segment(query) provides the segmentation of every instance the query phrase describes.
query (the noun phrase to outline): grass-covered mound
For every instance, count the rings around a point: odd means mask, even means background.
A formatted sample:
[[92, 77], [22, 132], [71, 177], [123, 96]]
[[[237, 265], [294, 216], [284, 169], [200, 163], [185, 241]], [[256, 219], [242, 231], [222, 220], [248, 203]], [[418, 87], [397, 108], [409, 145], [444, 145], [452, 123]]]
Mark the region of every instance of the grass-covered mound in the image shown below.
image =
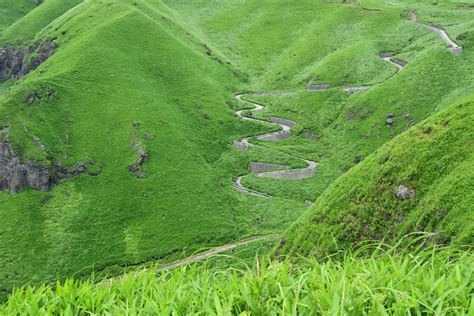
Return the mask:
[[300, 218], [291, 227], [284, 237], [279, 250], [281, 254], [296, 255], [315, 255], [320, 256], [346, 248], [363, 240], [384, 239], [391, 242], [410, 232], [417, 231], [428, 231], [438, 233], [431, 239], [439, 243], [447, 243], [474, 244], [474, 193], [472, 189], [474, 185], [474, 128], [472, 124], [474, 117], [474, 97], [468, 97], [425, 120], [385, 145], [333, 183], [316, 202], [313, 208]]
[[127, 315], [143, 314], [178, 315], [200, 314], [221, 315], [274, 315], [278, 314], [299, 315], [325, 314], [330, 315], [407, 315], [438, 315], [455, 314], [464, 315], [472, 313], [472, 259], [472, 254], [448, 249], [441, 250], [431, 249], [417, 253], [397, 252], [392, 249], [365, 258], [357, 255], [348, 255], [340, 261], [330, 260], [322, 262], [312, 259], [296, 266], [286, 262], [270, 262], [265, 259], [258, 262], [252, 267], [221, 270], [203, 265], [188, 266], [171, 271], [128, 274], [120, 279], [97, 284], [93, 280], [81, 281], [70, 280], [51, 286], [28, 287], [16, 290], [4, 305], [0, 305], [0, 314], [45, 315], [59, 314], [72, 315], [94, 314]]
[[[58, 162], [69, 168], [81, 163], [89, 165], [85, 172], [63, 181], [47, 192], [26, 189], [16, 195], [0, 192], [0, 288], [8, 290], [14, 284], [50, 279], [108, 265], [142, 261], [202, 245], [222, 243], [238, 236], [244, 227], [238, 219], [241, 214], [233, 211], [235, 202], [230, 190], [225, 190], [218, 179], [222, 172], [213, 165], [241, 134], [228, 104], [238, 85], [230, 67], [222, 64], [207, 55], [202, 43], [163, 13], [157, 1], [88, 1], [55, 18], [57, 11], [65, 2], [48, 0], [8, 29], [19, 27], [25, 20], [39, 21], [35, 30], [44, 39], [55, 39], [58, 47], [54, 55], [37, 69], [19, 81], [0, 101], [0, 126], [8, 128], [8, 140], [22, 161], [35, 161], [53, 170]], [[145, 152], [146, 156], [138, 171], [132, 168]], [[44, 12], [48, 8], [54, 11], [49, 15]]]

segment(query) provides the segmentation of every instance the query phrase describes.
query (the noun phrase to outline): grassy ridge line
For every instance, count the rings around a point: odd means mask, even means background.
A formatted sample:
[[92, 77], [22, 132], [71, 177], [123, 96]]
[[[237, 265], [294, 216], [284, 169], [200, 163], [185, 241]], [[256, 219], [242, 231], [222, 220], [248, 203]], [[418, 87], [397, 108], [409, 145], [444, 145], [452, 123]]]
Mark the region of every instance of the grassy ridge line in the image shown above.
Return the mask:
[[83, 2], [83, 0], [46, 0], [46, 1], [10, 26], [2, 32], [0, 39], [3, 42], [7, 42], [13, 44], [17, 43], [18, 41], [23, 42], [28, 42], [34, 40], [37, 34], [40, 34], [42, 30], [48, 26], [51, 22], [79, 4]]
[[418, 252], [384, 248], [380, 246], [370, 257], [364, 257], [357, 253], [347, 254], [339, 261], [330, 259], [323, 262], [310, 258], [298, 265], [292, 265], [289, 261], [273, 262], [264, 257], [246, 268], [223, 269], [197, 264], [159, 273], [152, 271], [137, 275], [129, 274], [118, 281], [106, 284], [96, 284], [93, 279], [82, 281], [69, 280], [52, 286], [45, 285], [17, 289], [0, 308], [2, 314], [46, 315], [55, 314], [164, 314], [197, 314], [201, 313], [221, 315], [329, 314], [372, 314], [383, 315], [418, 314], [470, 314], [473, 310], [472, 301], [473, 281], [472, 253], [460, 251], [454, 248], [428, 249]]

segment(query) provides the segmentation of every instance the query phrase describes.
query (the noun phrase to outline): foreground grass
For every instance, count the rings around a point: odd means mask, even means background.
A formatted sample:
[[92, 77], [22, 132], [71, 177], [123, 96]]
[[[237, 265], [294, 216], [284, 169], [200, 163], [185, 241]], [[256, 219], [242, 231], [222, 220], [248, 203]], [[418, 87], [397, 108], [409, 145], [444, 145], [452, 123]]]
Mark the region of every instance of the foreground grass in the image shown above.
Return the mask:
[[15, 291], [0, 309], [0, 314], [27, 314], [31, 315], [56, 314], [72, 315], [95, 314], [129, 315], [142, 314], [216, 314], [220, 315], [239, 314], [273, 315], [280, 314], [348, 314], [352, 315], [367, 314], [385, 315], [390, 314], [455, 314], [459, 315], [472, 313], [473, 269], [473, 253], [448, 248], [440, 249], [432, 248], [415, 253], [397, 252], [394, 248], [384, 251], [380, 250], [368, 257], [359, 256], [360, 252], [347, 255], [341, 260], [331, 259], [321, 262], [311, 258], [296, 266], [288, 262], [270, 262], [267, 258], [259, 261], [252, 267], [222, 270], [205, 265], [194, 265], [156, 274], [152, 272], [129, 274], [117, 281], [96, 284], [92, 279], [85, 281], [68, 280], [64, 283], [51, 286], [26, 287]]

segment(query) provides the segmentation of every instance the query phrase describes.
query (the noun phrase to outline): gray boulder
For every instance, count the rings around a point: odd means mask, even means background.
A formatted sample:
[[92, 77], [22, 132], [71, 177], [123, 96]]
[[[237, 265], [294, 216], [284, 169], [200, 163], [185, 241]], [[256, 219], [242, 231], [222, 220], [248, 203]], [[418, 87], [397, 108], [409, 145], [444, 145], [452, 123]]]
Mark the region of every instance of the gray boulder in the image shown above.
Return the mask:
[[415, 190], [412, 189], [407, 186], [403, 185], [399, 185], [396, 189], [396, 197], [401, 200], [404, 200], [409, 199], [414, 197], [416, 193]]

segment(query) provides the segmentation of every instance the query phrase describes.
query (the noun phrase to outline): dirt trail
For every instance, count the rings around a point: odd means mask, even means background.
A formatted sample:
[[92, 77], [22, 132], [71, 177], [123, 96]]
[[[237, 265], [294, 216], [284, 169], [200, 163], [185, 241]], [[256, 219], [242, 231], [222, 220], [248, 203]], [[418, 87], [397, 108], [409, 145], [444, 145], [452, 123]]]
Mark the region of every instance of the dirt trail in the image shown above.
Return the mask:
[[[238, 241], [220, 246], [214, 247], [208, 250], [194, 255], [184, 259], [175, 261], [170, 263], [158, 266], [155, 272], [159, 272], [165, 270], [171, 270], [183, 266], [202, 261], [212, 256], [226, 252], [234, 249], [240, 246], [246, 245], [251, 243], [268, 239], [273, 238], [277, 238], [281, 236], [280, 234], [270, 234], [263, 236], [257, 236], [251, 237]], [[116, 282], [123, 278], [123, 275], [112, 278], [106, 279], [100, 282], [103, 285], [109, 285], [113, 282]], [[142, 273], [150, 270], [150, 268], [145, 268], [136, 270], [134, 274], [136, 276]]]
[[224, 252], [232, 250], [240, 246], [246, 245], [254, 242], [281, 236], [278, 234], [271, 235], [261, 236], [256, 236], [248, 238], [232, 243], [220, 246], [215, 247], [203, 252], [190, 257], [167, 264], [158, 267], [157, 271], [168, 270], [178, 268], [178, 267], [205, 260], [210, 257]]

